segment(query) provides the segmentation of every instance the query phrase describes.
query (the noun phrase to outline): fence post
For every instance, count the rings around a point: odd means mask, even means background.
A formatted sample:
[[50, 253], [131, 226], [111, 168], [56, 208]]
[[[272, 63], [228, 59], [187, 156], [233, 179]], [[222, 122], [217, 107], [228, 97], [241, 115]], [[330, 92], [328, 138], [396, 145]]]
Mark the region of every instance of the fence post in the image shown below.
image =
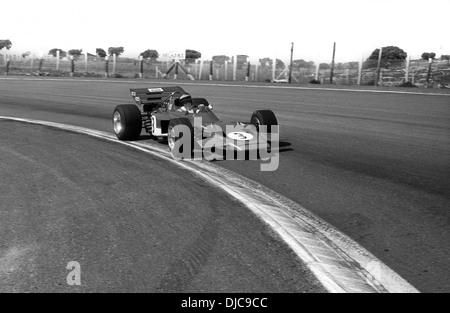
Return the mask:
[[117, 56], [114, 52], [113, 57], [113, 76], [115, 75], [116, 69]]
[[336, 43], [337, 42], [334, 42], [333, 47], [332, 61], [331, 65], [330, 76], [330, 84], [333, 84], [333, 77], [334, 73], [335, 59]]
[[292, 81], [292, 76], [293, 60], [293, 54], [294, 48], [294, 44], [292, 41], [291, 52], [290, 61], [289, 72], [289, 76], [288, 81], [290, 85]]
[[71, 56], [70, 55], [71, 67], [70, 77], [73, 77], [75, 69], [75, 65], [74, 58], [75, 57]]
[[10, 59], [8, 58], [6, 58], [6, 71], [5, 76], [8, 76], [9, 72], [10, 63]]
[[108, 78], [109, 74], [109, 56], [106, 56], [105, 59], [105, 78]]
[[60, 65], [60, 51], [58, 50], [56, 50], [56, 71], [59, 71]]
[[229, 61], [225, 60], [224, 67], [224, 72], [225, 70], [224, 77], [225, 81], [227, 81], [228, 77], [228, 62]]
[[178, 79], [179, 67], [179, 62], [177, 61], [175, 61], [175, 67], [174, 80], [177, 80]]
[[382, 51], [382, 47], [380, 47], [379, 52], [377, 67], [377, 71], [375, 83], [375, 86], [378, 86], [379, 84], [380, 75], [381, 67]]
[[361, 58], [360, 62], [359, 60], [358, 71], [358, 76], [357, 85], [361, 85], [362, 75], [362, 74], [363, 58]]
[[315, 76], [315, 80], [318, 81], [319, 79], [319, 75], [320, 63], [317, 59], [316, 71]]
[[211, 60], [210, 63], [210, 67], [209, 80], [212, 81], [213, 79], [213, 60]]
[[41, 74], [43, 63], [44, 60], [42, 56], [41, 56], [39, 61], [38, 74], [39, 75]]
[[143, 57], [141, 54], [139, 57], [139, 78], [143, 79], [144, 75], [143, 76], [144, 68], [143, 63], [144, 65]]
[[86, 50], [85, 55], [85, 73], [88, 73], [88, 53]]
[[276, 58], [273, 58], [272, 74], [272, 80], [275, 80], [276, 76]]
[[236, 81], [237, 77], [237, 55], [234, 56], [233, 71], [233, 81]]
[[426, 88], [429, 88], [429, 84], [431, 73], [432, 68], [433, 58], [429, 58], [429, 62], [427, 75], [426, 80]]
[[198, 80], [201, 80], [203, 68], [203, 59], [201, 59], [200, 62], [200, 66], [198, 76]]
[[258, 80], [258, 67], [259, 61], [255, 63], [255, 68], [254, 81], [257, 82]]
[[250, 77], [250, 67], [251, 65], [249, 61], [248, 60], [247, 68], [245, 81], [248, 82]]
[[194, 69], [194, 77], [198, 77], [198, 66], [199, 60], [197, 59], [195, 60]]
[[411, 56], [408, 56], [406, 63], [405, 78], [405, 82], [408, 82], [409, 80], [409, 72], [410, 64]]

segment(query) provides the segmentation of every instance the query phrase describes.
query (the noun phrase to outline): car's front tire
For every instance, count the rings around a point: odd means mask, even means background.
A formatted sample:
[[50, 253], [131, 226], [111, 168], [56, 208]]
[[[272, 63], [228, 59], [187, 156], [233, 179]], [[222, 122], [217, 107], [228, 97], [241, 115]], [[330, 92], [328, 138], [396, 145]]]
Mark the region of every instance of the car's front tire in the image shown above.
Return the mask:
[[273, 111], [269, 110], [258, 110], [253, 113], [251, 117], [251, 123], [256, 126], [257, 130], [259, 131], [261, 125], [263, 125], [267, 126], [267, 133], [270, 134], [272, 130], [272, 126], [277, 126], [278, 122], [276, 117]]
[[[170, 151], [175, 158], [180, 159], [187, 158], [191, 158], [193, 153], [194, 145], [194, 130], [191, 121], [187, 118], [177, 118], [170, 120], [168, 128], [167, 139]], [[178, 142], [179, 140], [183, 140], [183, 143]], [[175, 128], [179, 127], [179, 129]]]
[[139, 109], [136, 105], [117, 105], [114, 111], [112, 119], [113, 127], [114, 132], [119, 140], [125, 140], [130, 141], [138, 139], [141, 133], [142, 127], [142, 120], [141, 113]]

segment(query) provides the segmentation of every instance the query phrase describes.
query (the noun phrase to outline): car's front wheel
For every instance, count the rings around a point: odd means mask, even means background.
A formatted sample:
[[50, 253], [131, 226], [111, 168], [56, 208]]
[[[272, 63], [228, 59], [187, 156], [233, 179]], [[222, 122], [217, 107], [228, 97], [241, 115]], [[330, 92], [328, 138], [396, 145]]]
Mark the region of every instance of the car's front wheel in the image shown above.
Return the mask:
[[138, 107], [134, 105], [118, 105], [114, 110], [112, 119], [113, 127], [114, 132], [119, 140], [137, 140], [141, 134], [142, 126], [142, 120], [141, 113]]
[[251, 119], [251, 123], [256, 126], [256, 127], [258, 131], [260, 130], [260, 126], [263, 125], [267, 126], [267, 133], [270, 134], [272, 130], [272, 126], [274, 126], [278, 125], [278, 122], [276, 117], [273, 111], [269, 110], [258, 110], [253, 113]]
[[167, 139], [170, 151], [174, 157], [180, 159], [187, 158], [191, 158], [194, 146], [194, 130], [192, 124], [190, 120], [186, 118], [177, 118], [170, 120], [168, 128]]

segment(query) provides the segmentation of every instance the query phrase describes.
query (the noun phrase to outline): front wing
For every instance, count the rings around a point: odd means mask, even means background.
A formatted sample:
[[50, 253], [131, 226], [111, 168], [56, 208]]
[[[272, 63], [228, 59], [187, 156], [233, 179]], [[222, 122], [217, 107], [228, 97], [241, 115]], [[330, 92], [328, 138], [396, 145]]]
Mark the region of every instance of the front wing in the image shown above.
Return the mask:
[[270, 148], [270, 143], [267, 134], [263, 132], [259, 132], [253, 124], [248, 124], [238, 123], [235, 125], [227, 125], [224, 130], [216, 125], [211, 125], [204, 127], [201, 139], [200, 136], [196, 136], [194, 144], [194, 151], [202, 150], [204, 154], [221, 152], [225, 151], [242, 152], [247, 152], [268, 151]]

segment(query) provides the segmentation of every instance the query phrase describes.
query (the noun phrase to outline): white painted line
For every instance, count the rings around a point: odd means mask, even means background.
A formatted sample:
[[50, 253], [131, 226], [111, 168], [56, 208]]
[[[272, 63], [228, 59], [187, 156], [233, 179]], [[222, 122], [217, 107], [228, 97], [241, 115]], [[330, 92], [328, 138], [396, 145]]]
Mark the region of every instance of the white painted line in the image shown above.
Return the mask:
[[[180, 85], [199, 85], [204, 86], [227, 87], [254, 88], [279, 89], [307, 90], [337, 91], [350, 92], [380, 93], [403, 94], [421, 95], [442, 96], [450, 96], [450, 94], [438, 93], [410, 92], [406, 91], [382, 90], [353, 89], [343, 88], [308, 87], [294, 86], [275, 86], [253, 85], [249, 85], [227, 84], [212, 84], [190, 83], [169, 83], [163, 82], [163, 84]], [[148, 82], [151, 83], [157, 84], [160, 82]]]
[[202, 83], [184, 82], [174, 81], [170, 82], [152, 81], [118, 80], [81, 79], [76, 79], [64, 78], [60, 79], [50, 78], [24, 78], [2, 77], [0, 80], [11, 80], [34, 81], [57, 81], [62, 82], [66, 81], [75, 82], [83, 82], [122, 83], [127, 84], [131, 83], [136, 84], [144, 84], [142, 83], [158, 85], [177, 85], [200, 86], [228, 87], [249, 88], [272, 89], [310, 90], [311, 91], [315, 90], [328, 91], [350, 92], [371, 93], [400, 94], [409, 95], [439, 96], [450, 96], [450, 94], [443, 93], [427, 92], [402, 91], [390, 90], [376, 90], [360, 89], [338, 88], [316, 87], [288, 86], [278, 85], [274, 86], [260, 85], [252, 85], [217, 83]]
[[168, 150], [155, 145], [139, 142], [127, 142], [119, 141], [116, 137], [109, 133], [68, 125], [50, 122], [0, 116], [0, 120], [5, 120], [42, 125], [83, 134], [124, 145], [166, 160], [194, 173], [208, 182], [214, 187], [223, 190], [246, 206], [265, 223], [270, 226], [274, 233], [282, 239], [311, 271], [329, 292], [338, 293], [360, 293], [373, 292], [382, 293], [386, 292], [395, 293], [415, 293], [419, 291], [370, 253], [346, 235], [338, 231], [324, 221], [296, 203], [252, 180], [208, 162], [196, 161], [177, 161], [173, 160]]

